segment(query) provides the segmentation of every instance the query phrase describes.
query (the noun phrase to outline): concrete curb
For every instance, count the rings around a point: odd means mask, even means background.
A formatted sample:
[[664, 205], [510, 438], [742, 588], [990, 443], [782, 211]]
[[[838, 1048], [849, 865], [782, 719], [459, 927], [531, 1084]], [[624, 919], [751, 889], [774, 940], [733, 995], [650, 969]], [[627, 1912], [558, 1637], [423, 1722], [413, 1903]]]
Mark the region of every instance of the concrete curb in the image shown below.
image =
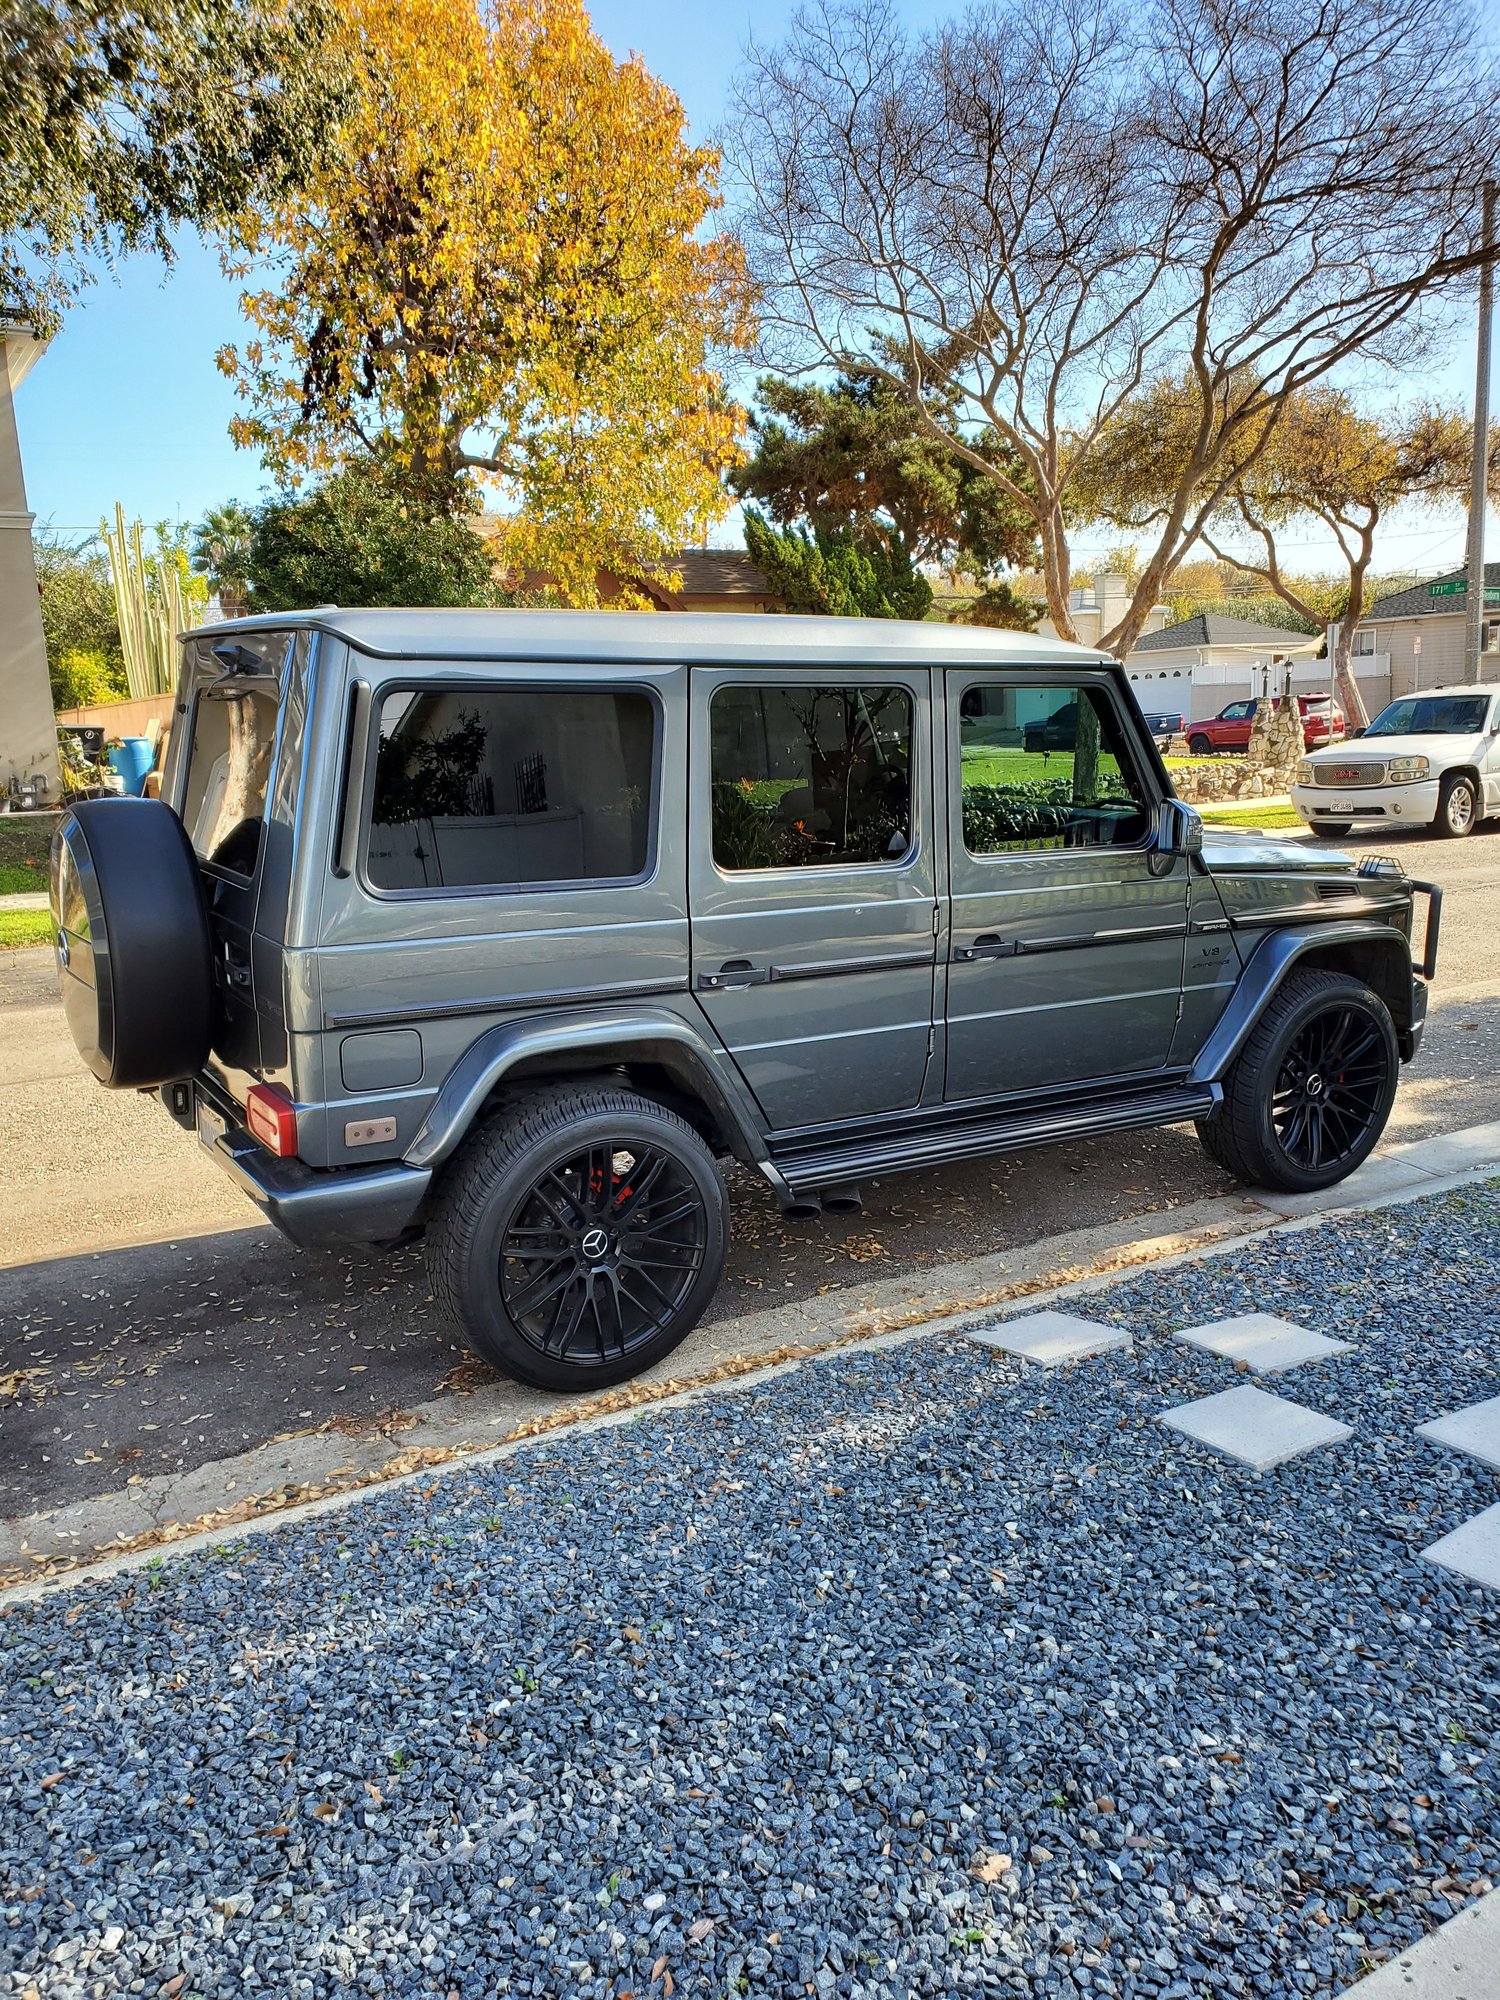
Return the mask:
[[352, 1435], [324, 1429], [284, 1436], [236, 1456], [49, 1513], [0, 1523], [0, 1603], [140, 1566], [164, 1553], [183, 1553], [344, 1506], [372, 1488], [406, 1484], [464, 1464], [485, 1465], [552, 1431], [617, 1423], [727, 1387], [751, 1383], [854, 1346], [879, 1347], [951, 1331], [998, 1307], [1019, 1311], [1100, 1290], [1134, 1267], [1167, 1268], [1203, 1255], [1226, 1253], [1267, 1234], [1292, 1231], [1476, 1182], [1500, 1170], [1499, 1122], [1383, 1150], [1340, 1187], [1315, 1197], [1262, 1194], [1227, 1198], [1044, 1239], [1033, 1245], [924, 1272], [919, 1286], [909, 1277], [882, 1280], [722, 1323], [694, 1337], [685, 1354], [631, 1384], [593, 1397], [560, 1399], [501, 1382], [445, 1395], [406, 1413], [399, 1429]]
[[1458, 1913], [1406, 1951], [1399, 1954], [1343, 1992], [1339, 2000], [1494, 2000], [1500, 1993], [1500, 1894], [1490, 1892]]

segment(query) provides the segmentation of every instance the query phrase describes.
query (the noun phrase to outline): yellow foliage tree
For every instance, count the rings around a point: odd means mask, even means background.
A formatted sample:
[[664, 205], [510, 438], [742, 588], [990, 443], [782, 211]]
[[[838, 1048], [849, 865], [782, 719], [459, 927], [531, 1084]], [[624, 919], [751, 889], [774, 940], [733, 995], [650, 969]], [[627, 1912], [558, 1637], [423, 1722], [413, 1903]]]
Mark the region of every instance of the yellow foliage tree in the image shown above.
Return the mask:
[[620, 64], [593, 32], [580, 0], [340, 0], [359, 90], [328, 163], [299, 195], [244, 216], [236, 236], [237, 274], [269, 261], [278, 282], [243, 299], [256, 336], [218, 358], [247, 403], [232, 432], [290, 480], [364, 459], [388, 469], [431, 503], [472, 506], [475, 480], [497, 481], [509, 565], [547, 571], [565, 602], [593, 603], [601, 565], [651, 576], [666, 553], [701, 534], [726, 508], [721, 472], [739, 458], [743, 414], [724, 391], [713, 357], [750, 341], [751, 295], [736, 239], [699, 233], [718, 204], [716, 153], [687, 144], [680, 102], [634, 58]]

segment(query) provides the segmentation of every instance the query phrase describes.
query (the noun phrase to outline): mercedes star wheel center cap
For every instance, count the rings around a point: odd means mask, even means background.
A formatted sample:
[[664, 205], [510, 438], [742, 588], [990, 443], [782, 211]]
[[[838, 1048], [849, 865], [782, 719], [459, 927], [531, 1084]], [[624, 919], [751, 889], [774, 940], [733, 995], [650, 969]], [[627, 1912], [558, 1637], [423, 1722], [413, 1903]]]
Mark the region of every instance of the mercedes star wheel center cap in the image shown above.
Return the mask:
[[596, 1261], [604, 1257], [609, 1249], [609, 1241], [606, 1231], [596, 1227], [588, 1231], [582, 1238], [582, 1249], [586, 1257]]

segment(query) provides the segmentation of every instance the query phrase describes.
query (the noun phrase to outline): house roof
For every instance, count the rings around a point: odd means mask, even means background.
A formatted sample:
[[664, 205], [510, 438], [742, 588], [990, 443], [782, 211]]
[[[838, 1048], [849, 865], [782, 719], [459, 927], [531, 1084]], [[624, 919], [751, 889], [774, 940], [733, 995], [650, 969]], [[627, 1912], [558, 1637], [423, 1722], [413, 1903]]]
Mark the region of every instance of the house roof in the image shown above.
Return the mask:
[[1320, 643], [1315, 635], [1278, 628], [1254, 621], [1231, 618], [1215, 614], [1200, 613], [1156, 632], [1144, 634], [1136, 640], [1133, 652], [1212, 646], [1244, 648], [1252, 646], [1267, 647], [1282, 652], [1306, 648], [1310, 643]]
[[[1436, 597], [1431, 594], [1432, 584], [1451, 583], [1467, 584], [1467, 570], [1458, 569], [1378, 599], [1363, 611], [1360, 622], [1424, 616], [1461, 615], [1466, 611], [1467, 589]], [[1500, 562], [1485, 563], [1484, 578], [1486, 589], [1500, 588]]]
[[765, 574], [743, 549], [683, 549], [663, 563], [662, 570], [674, 579], [675, 590], [681, 595], [700, 596], [745, 596], [768, 597], [774, 595]]
[[878, 666], [994, 665], [1091, 667], [1113, 664], [1108, 655], [1045, 635], [932, 622], [751, 613], [731, 617], [711, 612], [688, 612], [661, 618], [620, 611], [445, 609], [343, 609], [325, 606], [291, 614], [268, 613], [211, 627], [215, 644], [238, 631], [310, 629], [326, 632], [375, 657], [426, 660], [508, 660], [634, 666], [827, 664]]

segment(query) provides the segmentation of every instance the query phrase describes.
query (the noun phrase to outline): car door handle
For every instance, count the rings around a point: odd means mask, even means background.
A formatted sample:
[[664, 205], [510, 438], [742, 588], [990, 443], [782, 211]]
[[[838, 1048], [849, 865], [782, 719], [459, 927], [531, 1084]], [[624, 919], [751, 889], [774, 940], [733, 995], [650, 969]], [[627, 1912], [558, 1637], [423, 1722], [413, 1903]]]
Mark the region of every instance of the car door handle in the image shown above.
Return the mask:
[[1017, 947], [1014, 941], [1003, 940], [997, 934], [983, 934], [968, 944], [955, 946], [952, 953], [953, 962], [967, 963], [982, 959], [1007, 957], [1015, 954]]
[[696, 983], [699, 990], [715, 991], [767, 983], [770, 977], [769, 968], [757, 967], [749, 959], [729, 959], [715, 972], [699, 973]]

